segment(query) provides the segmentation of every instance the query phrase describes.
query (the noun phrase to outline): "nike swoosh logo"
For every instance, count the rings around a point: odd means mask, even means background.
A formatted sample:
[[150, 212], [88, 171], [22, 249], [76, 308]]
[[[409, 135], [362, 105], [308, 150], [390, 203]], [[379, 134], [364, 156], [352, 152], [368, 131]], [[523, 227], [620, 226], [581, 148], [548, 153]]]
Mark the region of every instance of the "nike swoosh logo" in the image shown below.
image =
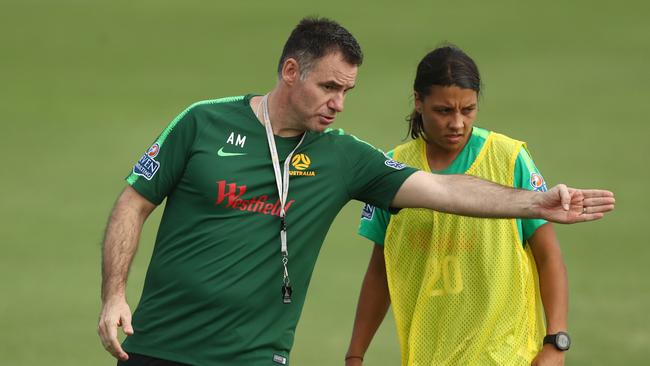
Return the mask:
[[247, 155], [247, 153], [233, 153], [225, 152], [223, 151], [223, 147], [222, 147], [217, 151], [218, 156], [224, 157], [235, 156]]

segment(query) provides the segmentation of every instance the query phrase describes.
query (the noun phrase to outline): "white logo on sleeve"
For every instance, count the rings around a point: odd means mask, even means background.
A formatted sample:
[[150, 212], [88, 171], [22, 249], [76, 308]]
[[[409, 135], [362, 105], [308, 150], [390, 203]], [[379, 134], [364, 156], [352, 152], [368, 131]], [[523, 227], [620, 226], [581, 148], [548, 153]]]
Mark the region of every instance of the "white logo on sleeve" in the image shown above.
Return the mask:
[[393, 168], [397, 170], [401, 170], [406, 167], [406, 164], [400, 163], [392, 159], [387, 159], [384, 164], [389, 167]]
[[375, 208], [374, 206], [366, 203], [363, 208], [361, 218], [367, 220], [372, 220], [374, 214]]
[[285, 365], [287, 364], [287, 358], [283, 356], [276, 354], [274, 354], [273, 357], [273, 361], [278, 364]]
[[160, 168], [160, 162], [154, 159], [158, 154], [160, 149], [160, 145], [156, 142], [143, 155], [133, 168], [133, 173], [136, 175], [141, 176], [150, 181]]

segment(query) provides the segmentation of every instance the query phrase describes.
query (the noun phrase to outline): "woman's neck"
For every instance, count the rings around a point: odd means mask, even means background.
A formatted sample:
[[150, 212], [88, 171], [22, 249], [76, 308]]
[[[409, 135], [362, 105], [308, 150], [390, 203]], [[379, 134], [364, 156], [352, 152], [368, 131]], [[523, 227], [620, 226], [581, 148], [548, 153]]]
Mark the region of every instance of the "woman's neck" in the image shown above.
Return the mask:
[[430, 143], [426, 143], [426, 156], [429, 167], [432, 171], [441, 171], [446, 169], [450, 166], [460, 153], [469, 141], [469, 138], [459, 149], [453, 150], [447, 150], [440, 147], [434, 144]]

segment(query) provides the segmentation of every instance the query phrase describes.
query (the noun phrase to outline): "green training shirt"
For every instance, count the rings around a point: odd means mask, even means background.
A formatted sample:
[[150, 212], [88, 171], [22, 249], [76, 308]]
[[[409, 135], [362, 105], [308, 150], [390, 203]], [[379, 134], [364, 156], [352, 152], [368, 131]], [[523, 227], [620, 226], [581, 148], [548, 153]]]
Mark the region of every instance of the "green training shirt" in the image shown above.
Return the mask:
[[[489, 131], [478, 127], [474, 127], [468, 142], [451, 164], [444, 170], [432, 172], [439, 174], [464, 174], [471, 166], [485, 143]], [[383, 245], [386, 231], [390, 221], [390, 213], [382, 209], [377, 209], [371, 204], [366, 204], [363, 209], [358, 231], [360, 235], [378, 244]], [[514, 183], [515, 188], [537, 191], [546, 191], [546, 184], [525, 147], [522, 147], [515, 162]], [[547, 222], [543, 219], [516, 219], [520, 239], [524, 244], [540, 226]], [[387, 154], [392, 157], [392, 151]]]
[[[289, 194], [285, 205], [288, 230], [289, 273], [293, 290], [293, 303], [282, 303], [282, 270], [279, 233], [280, 226], [278, 194], [264, 126], [257, 119], [249, 105], [252, 95], [195, 103], [173, 120], [134, 167], [126, 182], [152, 203], [158, 204], [167, 199], [148, 270], [141, 299], [133, 315], [134, 334], [123, 343], [126, 351], [194, 365], [287, 365], [296, 327], [319, 250], [331, 223], [341, 208], [352, 198], [386, 209], [404, 180], [416, 170], [395, 162], [370, 145], [340, 130], [330, 130], [323, 133], [308, 132], [291, 161]], [[300, 138], [286, 138], [275, 136], [281, 165]]]

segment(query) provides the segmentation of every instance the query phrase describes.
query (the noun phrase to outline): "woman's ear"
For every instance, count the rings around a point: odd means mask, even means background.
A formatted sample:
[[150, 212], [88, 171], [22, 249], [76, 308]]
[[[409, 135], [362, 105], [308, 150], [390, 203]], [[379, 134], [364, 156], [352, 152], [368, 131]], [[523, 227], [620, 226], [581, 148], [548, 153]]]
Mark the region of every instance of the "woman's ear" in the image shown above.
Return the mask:
[[423, 108], [419, 93], [416, 91], [414, 91], [414, 96], [415, 110], [420, 114], [422, 114], [422, 108]]

